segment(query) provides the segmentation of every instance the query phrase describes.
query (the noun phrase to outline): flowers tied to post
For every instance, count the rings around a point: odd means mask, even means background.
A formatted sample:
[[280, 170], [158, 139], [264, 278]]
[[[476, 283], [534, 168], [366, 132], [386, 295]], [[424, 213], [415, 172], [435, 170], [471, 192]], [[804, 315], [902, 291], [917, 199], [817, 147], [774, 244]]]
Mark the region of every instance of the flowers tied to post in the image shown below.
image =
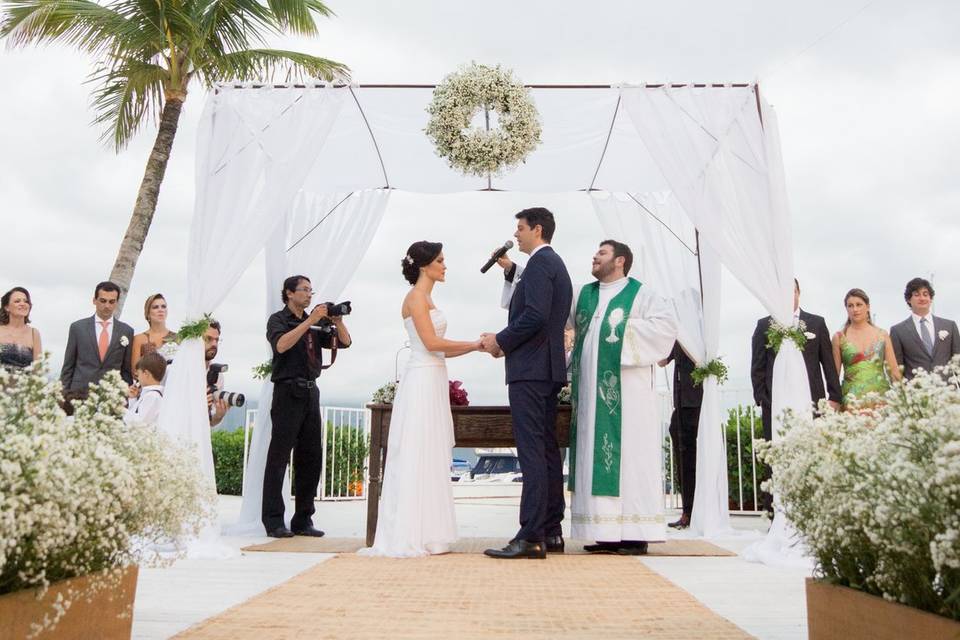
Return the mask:
[[252, 368], [252, 374], [254, 379], [262, 380], [266, 380], [270, 378], [272, 374], [272, 360], [268, 360], [257, 365]]
[[691, 378], [695, 386], [702, 385], [705, 379], [712, 376], [716, 378], [719, 385], [724, 384], [728, 378], [728, 368], [719, 356], [700, 366], [696, 367], [691, 373]]
[[[526, 87], [514, 80], [509, 70], [472, 63], [447, 76], [434, 90], [432, 100], [427, 109], [430, 116], [425, 132], [435, 146], [436, 153], [447, 161], [451, 167], [465, 174], [481, 177], [500, 173], [521, 163], [540, 144], [541, 130], [538, 113]], [[484, 113], [488, 118], [486, 129], [471, 128], [471, 122], [477, 113]], [[499, 127], [490, 128], [488, 116], [495, 112], [499, 122]]]
[[799, 320], [796, 325], [785, 325], [775, 320], [771, 319], [770, 324], [766, 332], [766, 347], [778, 353], [782, 344], [784, 339], [789, 339], [796, 345], [798, 350], [802, 352], [808, 340], [817, 337], [813, 333], [806, 331], [806, 326], [804, 320]]
[[462, 382], [458, 380], [456, 381], [449, 381], [449, 397], [451, 406], [468, 406], [469, 404], [467, 391], [462, 386]]

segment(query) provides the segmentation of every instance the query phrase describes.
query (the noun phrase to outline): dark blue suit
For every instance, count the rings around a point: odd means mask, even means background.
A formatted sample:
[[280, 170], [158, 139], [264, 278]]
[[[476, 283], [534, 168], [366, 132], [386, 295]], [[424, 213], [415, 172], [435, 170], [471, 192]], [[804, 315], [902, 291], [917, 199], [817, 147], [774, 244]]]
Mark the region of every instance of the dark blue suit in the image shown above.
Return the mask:
[[569, 275], [562, 260], [549, 245], [537, 250], [530, 259], [514, 289], [509, 308], [508, 326], [495, 337], [506, 358], [506, 373], [514, 436], [523, 477], [523, 484], [520, 509], [520, 529], [515, 539], [540, 542], [547, 536], [560, 535], [565, 506], [563, 492], [562, 461], [556, 437], [557, 394], [566, 383], [566, 366], [564, 346], [564, 330], [571, 308], [573, 292]]

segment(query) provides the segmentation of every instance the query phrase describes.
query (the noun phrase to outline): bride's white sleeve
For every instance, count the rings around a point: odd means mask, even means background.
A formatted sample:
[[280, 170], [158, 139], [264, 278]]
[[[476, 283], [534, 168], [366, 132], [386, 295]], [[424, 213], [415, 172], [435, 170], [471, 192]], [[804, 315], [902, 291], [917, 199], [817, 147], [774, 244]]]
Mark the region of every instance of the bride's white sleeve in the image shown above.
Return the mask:
[[508, 310], [515, 286], [523, 270], [522, 266], [515, 263], [515, 271], [511, 281], [504, 280], [504, 282], [501, 297], [501, 307]]

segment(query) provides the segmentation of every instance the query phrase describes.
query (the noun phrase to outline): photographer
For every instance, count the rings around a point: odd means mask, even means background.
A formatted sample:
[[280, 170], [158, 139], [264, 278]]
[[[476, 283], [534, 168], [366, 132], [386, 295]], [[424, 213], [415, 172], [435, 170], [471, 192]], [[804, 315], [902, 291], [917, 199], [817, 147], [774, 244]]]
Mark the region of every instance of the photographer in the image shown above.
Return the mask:
[[[210, 389], [209, 371], [212, 363], [217, 354], [221, 331], [221, 324], [215, 320], [211, 320], [208, 328], [204, 335], [205, 357], [205, 369], [208, 373], [208, 379], [207, 402], [210, 427], [215, 427], [221, 423], [230, 406], [222, 399], [214, 399]], [[217, 381], [213, 383], [217, 390], [223, 389], [222, 375], [217, 375]]]
[[[267, 337], [273, 352], [271, 379], [274, 385], [271, 413], [273, 428], [264, 474], [262, 512], [262, 520], [268, 536], [281, 538], [301, 535], [319, 537], [325, 533], [313, 527], [314, 501], [322, 467], [322, 437], [319, 398], [316, 380], [323, 368], [322, 348], [333, 349], [331, 364], [336, 355], [336, 349], [350, 347], [351, 338], [341, 316], [349, 311], [349, 304], [335, 305], [334, 315], [328, 315], [328, 304], [317, 305], [307, 314], [313, 294], [310, 280], [302, 275], [288, 277], [283, 284], [282, 297], [285, 307], [269, 317], [267, 324]], [[290, 530], [285, 527], [282, 484], [292, 449], [293, 454], [296, 502]]]

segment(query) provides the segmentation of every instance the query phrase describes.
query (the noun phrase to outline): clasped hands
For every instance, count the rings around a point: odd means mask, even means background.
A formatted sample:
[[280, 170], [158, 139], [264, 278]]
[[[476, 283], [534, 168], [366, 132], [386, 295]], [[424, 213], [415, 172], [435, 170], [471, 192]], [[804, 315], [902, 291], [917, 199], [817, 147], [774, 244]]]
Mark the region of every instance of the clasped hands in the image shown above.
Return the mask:
[[503, 352], [496, 340], [496, 335], [492, 333], [482, 333], [477, 348], [480, 351], [488, 353], [495, 358], [499, 358], [504, 356]]

